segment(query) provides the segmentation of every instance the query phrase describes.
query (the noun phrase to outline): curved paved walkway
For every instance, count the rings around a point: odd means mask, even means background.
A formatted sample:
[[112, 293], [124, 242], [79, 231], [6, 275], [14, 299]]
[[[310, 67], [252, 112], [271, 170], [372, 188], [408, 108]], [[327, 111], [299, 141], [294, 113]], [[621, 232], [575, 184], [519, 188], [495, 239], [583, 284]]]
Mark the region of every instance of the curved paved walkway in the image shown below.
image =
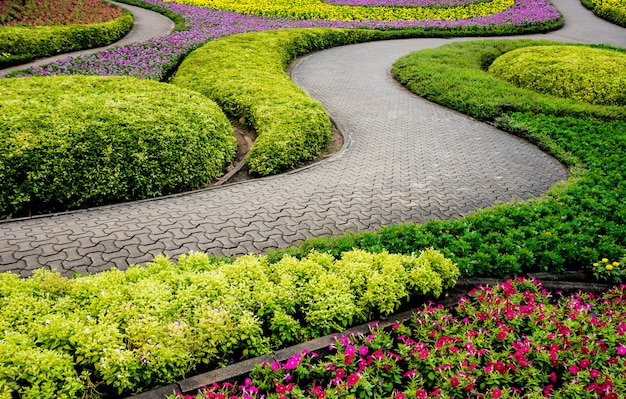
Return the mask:
[[[159, 199], [92, 209], [52, 216], [0, 223], [0, 268], [27, 275], [39, 266], [55, 268], [65, 274], [102, 271], [113, 266], [123, 269], [130, 263], [144, 263], [160, 252], [174, 256], [193, 250], [220, 255], [234, 255], [290, 245], [307, 237], [370, 229], [405, 221], [423, 222], [433, 218], [454, 218], [495, 203], [538, 196], [568, 174], [560, 164], [528, 143], [481, 123], [412, 95], [395, 83], [387, 73], [391, 63], [400, 56], [421, 48], [435, 47], [451, 41], [446, 39], [412, 39], [354, 45], [316, 53], [301, 60], [293, 72], [294, 80], [323, 103], [348, 138], [344, 151], [333, 158], [297, 172]], [[626, 45], [626, 31], [596, 18], [575, 0], [558, 0], [558, 5], [569, 23], [562, 31], [535, 37]], [[589, 26], [591, 30], [578, 35], [577, 28]], [[606, 32], [597, 37], [588, 32]]]
[[29, 63], [3, 69], [0, 69], [0, 77], [12, 71], [25, 69], [31, 67], [44, 65], [69, 56], [75, 57], [83, 55], [95, 53], [106, 49], [146, 41], [150, 39], [163, 37], [171, 33], [175, 25], [173, 21], [166, 17], [158, 13], [138, 7], [126, 4], [111, 1], [111, 2], [132, 12], [134, 17], [134, 24], [130, 31], [122, 38], [116, 42], [104, 47], [97, 48], [78, 51], [70, 54], [61, 54], [56, 56], [39, 59]]

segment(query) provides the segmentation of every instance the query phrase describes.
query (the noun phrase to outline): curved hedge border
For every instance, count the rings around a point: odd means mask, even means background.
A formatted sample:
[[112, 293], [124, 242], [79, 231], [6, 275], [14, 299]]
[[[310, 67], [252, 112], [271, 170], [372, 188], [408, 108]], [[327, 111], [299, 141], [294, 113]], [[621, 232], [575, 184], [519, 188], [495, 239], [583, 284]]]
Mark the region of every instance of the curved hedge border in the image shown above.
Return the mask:
[[602, 258], [620, 260], [626, 253], [626, 180], [624, 165], [626, 157], [626, 107], [601, 107], [539, 94], [500, 80], [484, 71], [496, 57], [508, 51], [530, 45], [550, 45], [550, 43], [526, 40], [504, 41], [500, 40], [457, 43], [414, 53], [397, 61], [393, 69], [394, 76], [416, 94], [484, 121], [492, 121], [499, 127], [534, 142], [566, 164], [574, 175], [565, 183], [559, 185], [540, 198], [523, 203], [503, 204], [476, 212], [459, 220], [431, 221], [422, 225], [410, 223], [386, 227], [380, 231], [306, 240], [299, 247], [275, 251], [270, 254], [271, 259], [279, 259], [287, 253], [302, 257], [312, 249], [338, 254], [350, 248], [361, 248], [370, 251], [386, 250], [395, 253], [406, 253], [432, 246], [457, 263], [464, 276], [509, 277], [537, 271], [559, 272], [588, 267]]
[[230, 123], [217, 105], [197, 93], [161, 83], [126, 77], [60, 77], [0, 80], [0, 179], [2, 186], [0, 193], [0, 217], [9, 217], [30, 212], [62, 211], [69, 209], [151, 197], [201, 187], [220, 176], [234, 155], [236, 143]]
[[133, 267], [123, 272], [115, 270], [68, 279], [55, 272], [39, 269], [27, 280], [11, 273], [0, 274], [0, 329], [4, 331], [0, 346], [0, 398], [3, 393], [26, 399], [66, 399], [79, 397], [96, 398], [95, 389], [113, 395], [134, 392], [174, 381], [201, 366], [212, 367], [270, 352], [278, 347], [339, 331], [381, 314], [387, 315], [415, 296], [437, 297], [446, 289], [454, 286], [459, 275], [458, 268], [436, 251], [428, 250], [416, 256], [369, 254], [363, 251], [351, 251], [338, 260], [326, 254], [312, 253], [303, 261], [287, 257], [277, 264], [269, 264], [265, 257], [243, 256], [231, 263], [210, 261], [206, 254], [194, 253], [181, 256], [177, 266], [163, 256], [144, 267]]
[[50, 56], [63, 53], [108, 45], [120, 39], [129, 32], [133, 25], [134, 19], [132, 15], [127, 9], [123, 16], [108, 22], [86, 25], [52, 26], [26, 27], [0, 27], [0, 53], [6, 53], [12, 56], [30, 56], [31, 59]]
[[626, 2], [623, 0], [612, 1], [602, 0], [581, 0], [582, 4], [587, 8], [593, 11], [599, 17], [623, 27], [626, 27]]
[[383, 32], [362, 30], [312, 29], [267, 31], [230, 36], [213, 41], [194, 51], [184, 60], [172, 80], [172, 84], [196, 90], [218, 103], [228, 116], [238, 119], [242, 118], [257, 131], [258, 136], [247, 158], [247, 164], [250, 172], [264, 176], [277, 173], [300, 165], [315, 158], [330, 143], [331, 133], [330, 120], [323, 107], [293, 83], [285, 72], [286, 65], [296, 56], [324, 48], [383, 37]]

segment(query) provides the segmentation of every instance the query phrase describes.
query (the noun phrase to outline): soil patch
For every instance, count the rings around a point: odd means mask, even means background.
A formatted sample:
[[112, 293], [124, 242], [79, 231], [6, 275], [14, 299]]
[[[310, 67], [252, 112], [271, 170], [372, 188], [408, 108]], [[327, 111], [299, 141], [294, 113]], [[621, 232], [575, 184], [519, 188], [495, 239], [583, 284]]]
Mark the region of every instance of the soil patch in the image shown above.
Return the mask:
[[[219, 185], [237, 182], [259, 178], [259, 177], [249, 173], [245, 164], [245, 159], [253, 144], [257, 137], [256, 132], [252, 129], [247, 127], [236, 121], [231, 121], [234, 130], [238, 145], [236, 156], [231, 165], [227, 167], [227, 174], [218, 182], [213, 185]], [[338, 129], [333, 125], [331, 141], [328, 147], [315, 159], [300, 167], [316, 163], [329, 157], [337, 153], [342, 147], [344, 143], [344, 139]], [[286, 172], [292, 171], [288, 169]]]

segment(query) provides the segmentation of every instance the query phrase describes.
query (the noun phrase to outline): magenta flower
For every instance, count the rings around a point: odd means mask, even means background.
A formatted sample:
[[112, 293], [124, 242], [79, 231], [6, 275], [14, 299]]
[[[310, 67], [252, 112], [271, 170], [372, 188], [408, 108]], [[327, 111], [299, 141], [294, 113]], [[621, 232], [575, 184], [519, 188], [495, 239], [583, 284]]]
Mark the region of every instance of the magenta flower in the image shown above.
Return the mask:
[[367, 354], [369, 351], [367, 347], [365, 346], [361, 346], [359, 349], [359, 354], [363, 356], [367, 355]]
[[359, 376], [356, 374], [352, 374], [348, 376], [347, 381], [347, 385], [350, 386], [354, 386], [359, 380]]
[[458, 387], [460, 383], [458, 379], [459, 378], [453, 377], [450, 380], [450, 385], [454, 388]]
[[501, 397], [502, 396], [502, 392], [501, 390], [497, 388], [493, 388], [491, 392], [491, 396], [492, 398], [497, 399]]
[[620, 344], [616, 349], [618, 355], [626, 355], [626, 347]]
[[579, 367], [575, 365], [572, 365], [568, 367], [568, 370], [571, 374], [576, 375], [580, 370], [580, 368]]

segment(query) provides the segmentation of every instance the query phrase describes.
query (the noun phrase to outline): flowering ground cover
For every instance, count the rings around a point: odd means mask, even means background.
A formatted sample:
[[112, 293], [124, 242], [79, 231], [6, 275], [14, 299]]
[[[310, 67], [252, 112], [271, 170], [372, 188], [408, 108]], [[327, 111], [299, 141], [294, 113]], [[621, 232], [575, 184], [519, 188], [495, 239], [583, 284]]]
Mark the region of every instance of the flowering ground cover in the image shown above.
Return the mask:
[[23, 5], [21, 0], [5, 0], [0, 3], [0, 27], [5, 26], [54, 26], [76, 24], [91, 24], [105, 22], [121, 17], [124, 13], [123, 9], [112, 5], [102, 0], [29, 0]]
[[581, 292], [570, 295], [547, 292], [537, 281], [517, 278], [493, 287], [478, 287], [465, 296], [453, 307], [429, 304], [415, 311], [411, 319], [388, 330], [383, 330], [373, 325], [368, 333], [343, 335], [323, 354], [305, 352], [294, 355], [284, 363], [264, 363], [256, 367], [242, 383], [216, 383], [196, 395], [189, 395], [184, 398], [252, 399], [309, 398], [392, 398], [396, 399], [503, 398], [588, 398], [619, 399], [626, 390], [626, 285], [599, 295]]
[[494, 0], [482, 2], [471, 2], [459, 6], [449, 7], [399, 7], [395, 6], [377, 7], [354, 5], [347, 7], [333, 5], [316, 0], [302, 0], [296, 3], [288, 0], [257, 0], [253, 1], [239, 0], [180, 0], [183, 2], [204, 7], [227, 10], [240, 13], [288, 18], [340, 20], [345, 21], [379, 20], [384, 21], [407, 20], [450, 20], [465, 19], [480, 16], [485, 16], [505, 11], [514, 4], [514, 0]]
[[348, 6], [388, 6], [411, 7], [450, 7], [464, 5], [480, 1], [487, 1], [485, 0], [324, 0], [324, 2], [328, 4]]
[[148, 79], [161, 80], [191, 51], [208, 41], [224, 36], [253, 31], [293, 28], [327, 27], [333, 28], [406, 29], [412, 30], [412, 36], [450, 36], [456, 34], [507, 34], [555, 29], [562, 23], [558, 11], [546, 0], [518, 0], [509, 8], [493, 14], [453, 20], [409, 20], [387, 21], [375, 20], [351, 21], [265, 17], [199, 7], [185, 4], [169, 3], [158, 0], [147, 0], [146, 3], [158, 6], [183, 17], [189, 29], [174, 32], [167, 37], [104, 51], [96, 54], [72, 58], [10, 74], [7, 76], [16, 77], [83, 74], [98, 75], [128, 75]]

